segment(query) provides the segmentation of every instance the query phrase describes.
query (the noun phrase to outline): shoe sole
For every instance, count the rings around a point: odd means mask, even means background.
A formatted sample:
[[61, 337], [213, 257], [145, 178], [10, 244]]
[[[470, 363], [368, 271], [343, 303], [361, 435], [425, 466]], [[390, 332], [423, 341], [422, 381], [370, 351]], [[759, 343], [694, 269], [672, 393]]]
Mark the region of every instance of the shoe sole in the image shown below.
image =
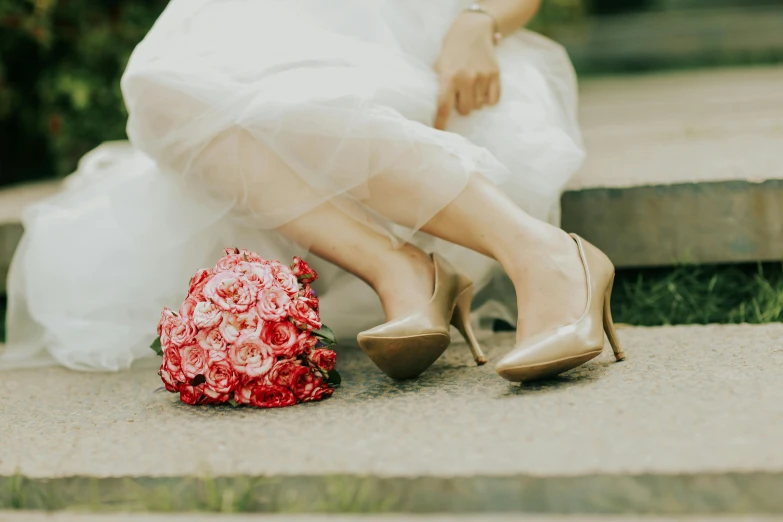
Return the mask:
[[396, 380], [405, 380], [417, 377], [434, 363], [443, 353], [450, 344], [450, 336], [441, 334], [425, 334], [405, 337], [384, 338], [380, 337], [365, 337], [357, 340], [362, 349], [379, 369], [388, 376]]
[[535, 365], [523, 366], [496, 371], [504, 379], [514, 382], [528, 382], [554, 376], [577, 367], [602, 354], [602, 349], [594, 352], [590, 352], [586, 354], [561, 359]]

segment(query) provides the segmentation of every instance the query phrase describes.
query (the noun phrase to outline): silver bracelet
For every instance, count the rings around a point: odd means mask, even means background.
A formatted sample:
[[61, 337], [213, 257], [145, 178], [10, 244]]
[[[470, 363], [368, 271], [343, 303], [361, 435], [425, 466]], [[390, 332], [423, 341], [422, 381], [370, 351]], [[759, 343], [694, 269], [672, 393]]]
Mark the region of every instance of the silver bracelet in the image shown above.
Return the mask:
[[464, 12], [468, 12], [479, 13], [488, 16], [492, 20], [493, 26], [493, 39], [496, 45], [501, 39], [503, 34], [499, 30], [499, 25], [496, 18], [491, 13], [486, 10], [478, 3], [475, 3], [464, 9]]

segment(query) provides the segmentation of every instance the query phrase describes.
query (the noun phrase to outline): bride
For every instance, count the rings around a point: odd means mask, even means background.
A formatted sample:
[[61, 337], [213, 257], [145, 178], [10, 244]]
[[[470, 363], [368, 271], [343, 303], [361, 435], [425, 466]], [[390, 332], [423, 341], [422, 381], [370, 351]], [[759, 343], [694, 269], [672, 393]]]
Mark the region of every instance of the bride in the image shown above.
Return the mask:
[[[559, 195], [584, 158], [576, 116], [576, 82], [568, 57], [557, 44], [521, 28], [534, 14], [540, 0], [488, 0], [474, 5], [458, 0], [285, 0], [172, 0], [131, 58], [121, 83], [127, 107], [129, 143], [107, 143], [85, 156], [60, 195], [29, 208], [24, 218], [25, 233], [9, 275], [9, 338], [0, 366], [15, 367], [57, 363], [80, 370], [120, 370], [147, 354], [161, 308], [179, 303], [190, 276], [200, 267], [213, 265], [224, 247], [240, 246], [277, 260], [310, 252], [319, 275], [322, 318], [341, 337], [353, 336], [381, 370], [398, 379], [418, 376], [447, 349], [450, 323], [459, 328], [479, 364], [486, 362], [472, 327], [494, 317], [517, 323], [517, 347], [496, 363], [499, 375], [514, 382], [540, 378], [570, 369], [600, 354], [605, 329], [619, 361], [623, 356], [613, 332], [609, 304], [614, 271], [611, 262], [592, 245], [557, 228]], [[471, 305], [472, 294], [483, 288], [484, 297]]]

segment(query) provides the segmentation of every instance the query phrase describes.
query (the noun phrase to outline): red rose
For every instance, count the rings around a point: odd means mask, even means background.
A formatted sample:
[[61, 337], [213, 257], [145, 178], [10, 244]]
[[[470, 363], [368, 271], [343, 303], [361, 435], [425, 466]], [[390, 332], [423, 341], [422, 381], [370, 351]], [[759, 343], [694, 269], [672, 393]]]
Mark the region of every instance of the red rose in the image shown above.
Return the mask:
[[271, 370], [268, 377], [268, 381], [274, 385], [293, 389], [298, 381], [310, 373], [310, 369], [302, 365], [296, 360], [280, 360]]
[[288, 303], [288, 313], [297, 326], [302, 329], [320, 329], [322, 325], [317, 311], [312, 308], [306, 300], [302, 299], [296, 299]]
[[316, 376], [309, 372], [307, 374], [296, 381], [292, 389], [296, 398], [302, 402], [308, 402], [317, 401], [332, 395], [333, 389], [329, 388], [323, 379]]
[[318, 310], [319, 302], [315, 292], [309, 284], [305, 284], [299, 294], [299, 299], [305, 300], [309, 305], [309, 306], [315, 310]]
[[191, 405], [201, 405], [209, 403], [209, 398], [204, 395], [203, 390], [203, 385], [194, 387], [186, 384], [183, 384], [179, 386], [180, 399], [183, 403]]
[[313, 351], [309, 358], [311, 362], [320, 369], [328, 373], [335, 369], [337, 355], [335, 351], [328, 349], [318, 349]]
[[182, 371], [187, 380], [193, 380], [197, 375], [202, 375], [206, 372], [207, 368], [208, 352], [197, 344], [192, 344], [182, 348], [181, 354], [181, 365]]
[[250, 394], [249, 401], [251, 405], [261, 408], [274, 408], [291, 406], [296, 404], [296, 398], [290, 389], [278, 386], [260, 384], [253, 387]]
[[269, 322], [265, 323], [261, 330], [260, 337], [261, 341], [271, 348], [274, 355], [281, 357], [294, 357], [296, 354], [296, 349], [298, 345], [299, 333], [299, 329], [292, 323], [287, 321], [273, 323]]
[[294, 257], [291, 267], [292, 272], [297, 278], [299, 282], [306, 283], [311, 283], [317, 279], [317, 273], [311, 268], [309, 264], [299, 257]]
[[189, 289], [188, 296], [194, 298], [199, 301], [203, 300], [203, 289], [213, 274], [211, 270], [200, 269], [191, 280]]

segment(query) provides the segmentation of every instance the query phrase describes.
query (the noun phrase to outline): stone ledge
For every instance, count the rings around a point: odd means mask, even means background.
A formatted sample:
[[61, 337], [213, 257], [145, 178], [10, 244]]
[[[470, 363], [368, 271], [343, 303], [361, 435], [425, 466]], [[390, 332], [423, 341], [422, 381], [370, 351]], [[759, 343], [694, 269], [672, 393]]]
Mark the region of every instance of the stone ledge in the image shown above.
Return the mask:
[[[783, 366], [783, 325], [627, 328], [619, 332], [630, 359], [613, 365], [609, 353], [555, 380], [520, 387], [501, 380], [490, 366], [473, 367], [465, 345], [456, 344], [419, 380], [395, 384], [377, 371], [362, 353], [348, 346], [339, 352], [345, 385], [325, 403], [271, 411], [224, 407], [192, 408], [176, 403], [173, 395], [152, 392], [160, 384], [151, 360], [121, 374], [85, 374], [57, 368], [5, 372], [0, 380], [3, 421], [0, 433], [0, 508], [64, 509], [96, 505], [118, 510], [213, 510], [227, 501], [230, 507], [262, 512], [469, 512], [705, 514], [783, 513], [783, 453], [777, 450], [783, 437], [783, 396], [779, 368]], [[513, 335], [499, 334], [484, 345], [494, 362], [513, 345]]]

